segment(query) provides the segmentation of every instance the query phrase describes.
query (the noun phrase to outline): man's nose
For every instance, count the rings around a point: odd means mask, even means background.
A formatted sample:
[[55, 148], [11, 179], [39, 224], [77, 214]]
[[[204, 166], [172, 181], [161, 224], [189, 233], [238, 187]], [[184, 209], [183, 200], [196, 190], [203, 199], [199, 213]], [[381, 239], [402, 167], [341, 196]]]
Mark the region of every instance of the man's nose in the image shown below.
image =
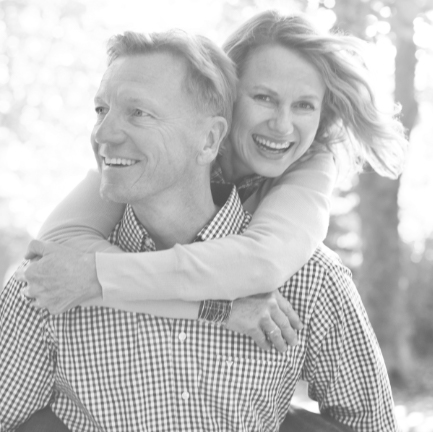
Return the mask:
[[282, 107], [275, 111], [272, 117], [269, 121], [269, 125], [270, 129], [280, 136], [284, 137], [291, 134], [294, 128], [293, 123], [293, 114], [290, 109], [291, 108]]
[[121, 123], [121, 121], [115, 113], [110, 110], [105, 116], [101, 122], [95, 126], [94, 136], [95, 140], [98, 144], [119, 144], [123, 141], [124, 134]]

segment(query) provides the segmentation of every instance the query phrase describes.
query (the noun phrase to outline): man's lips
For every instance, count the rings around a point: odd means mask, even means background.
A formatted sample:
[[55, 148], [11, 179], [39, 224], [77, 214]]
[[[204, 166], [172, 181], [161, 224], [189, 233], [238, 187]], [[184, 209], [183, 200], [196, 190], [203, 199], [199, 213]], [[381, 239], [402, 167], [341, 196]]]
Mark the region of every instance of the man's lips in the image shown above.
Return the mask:
[[104, 165], [112, 167], [121, 167], [130, 166], [135, 164], [139, 162], [138, 160], [123, 158], [112, 158], [100, 156], [103, 158]]

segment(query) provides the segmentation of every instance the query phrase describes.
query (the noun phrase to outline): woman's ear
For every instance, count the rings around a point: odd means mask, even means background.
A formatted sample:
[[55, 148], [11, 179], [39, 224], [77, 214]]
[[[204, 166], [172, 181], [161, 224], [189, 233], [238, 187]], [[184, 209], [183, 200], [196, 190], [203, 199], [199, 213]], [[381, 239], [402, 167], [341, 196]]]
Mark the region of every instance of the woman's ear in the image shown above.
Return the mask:
[[204, 146], [203, 147], [197, 157], [198, 164], [206, 165], [211, 164], [217, 156], [220, 146], [224, 139], [227, 133], [228, 129], [228, 125], [227, 121], [224, 117], [218, 116], [214, 116], [209, 119], [210, 123], [208, 128]]

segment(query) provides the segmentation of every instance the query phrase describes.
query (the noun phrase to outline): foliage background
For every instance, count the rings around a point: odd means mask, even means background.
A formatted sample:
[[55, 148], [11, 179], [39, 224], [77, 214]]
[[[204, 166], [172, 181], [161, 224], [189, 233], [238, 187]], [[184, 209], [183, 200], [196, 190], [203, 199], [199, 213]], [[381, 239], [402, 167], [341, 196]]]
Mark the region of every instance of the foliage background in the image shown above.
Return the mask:
[[[284, 12], [303, 10], [325, 28], [335, 27], [369, 41], [370, 66], [377, 79], [377, 84], [386, 90], [386, 97], [378, 102], [387, 109], [394, 99], [402, 104], [402, 119], [410, 135], [411, 145], [405, 170], [398, 182], [382, 179], [370, 172], [344, 179], [335, 192], [331, 222], [327, 243], [340, 254], [353, 273], [383, 350], [392, 382], [402, 428], [406, 431], [433, 431], [433, 227], [433, 61], [433, 0], [160, 0], [156, 2], [148, 0], [92, 0], [0, 0], [0, 280], [7, 279], [22, 256], [29, 240], [37, 234], [39, 226], [56, 204], [95, 165], [89, 143], [89, 138], [94, 119], [92, 100], [105, 66], [105, 42], [112, 34], [126, 30], [155, 31], [175, 27], [206, 35], [219, 43], [238, 25], [259, 10], [275, 8]], [[297, 401], [304, 403], [300, 394]]]

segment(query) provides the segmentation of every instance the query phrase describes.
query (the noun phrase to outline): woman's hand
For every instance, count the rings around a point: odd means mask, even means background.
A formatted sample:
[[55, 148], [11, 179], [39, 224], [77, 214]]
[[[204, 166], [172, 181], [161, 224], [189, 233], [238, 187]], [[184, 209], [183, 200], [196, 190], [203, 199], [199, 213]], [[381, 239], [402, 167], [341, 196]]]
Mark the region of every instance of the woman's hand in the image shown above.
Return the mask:
[[101, 296], [102, 289], [97, 278], [94, 254], [85, 254], [64, 246], [49, 242], [34, 240], [29, 244], [25, 258], [31, 260], [29, 264], [16, 272], [15, 276], [17, 280], [28, 283], [22, 293], [27, 297], [34, 299], [33, 306], [40, 308], [47, 308], [51, 314], [58, 314], [66, 311], [88, 300]]
[[238, 299], [233, 302], [232, 311], [230, 316], [226, 323], [226, 327], [233, 331], [250, 336], [261, 349], [270, 350], [272, 343], [278, 351], [282, 353], [287, 352], [287, 345], [293, 346], [297, 344], [297, 335], [296, 330], [301, 330], [303, 326], [298, 316], [288, 301], [277, 290], [270, 293], [260, 294]]

